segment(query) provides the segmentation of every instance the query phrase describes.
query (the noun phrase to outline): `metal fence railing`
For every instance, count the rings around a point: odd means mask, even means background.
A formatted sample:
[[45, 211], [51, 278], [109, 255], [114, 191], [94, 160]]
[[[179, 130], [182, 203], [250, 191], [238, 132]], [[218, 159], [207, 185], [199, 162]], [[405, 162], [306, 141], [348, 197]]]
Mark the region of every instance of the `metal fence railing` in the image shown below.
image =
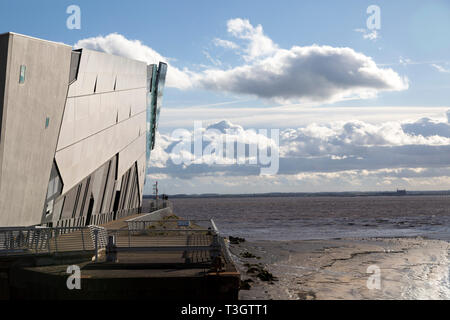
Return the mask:
[[97, 226], [79, 227], [59, 227], [51, 228], [38, 226], [36, 227], [22, 227], [0, 228], [0, 255], [29, 254], [47, 254], [68, 252], [97, 250], [106, 246], [107, 238], [106, 229]]
[[95, 225], [101, 225], [109, 222], [113, 220], [114, 220], [114, 212], [106, 212], [108, 213], [94, 214], [92, 216], [90, 222], [90, 224]]
[[202, 231], [210, 231], [219, 232], [215, 225], [213, 219], [169, 219], [165, 218], [161, 219], [154, 219], [150, 213], [147, 217], [146, 215], [126, 221], [128, 225], [128, 230], [156, 230], [173, 229], [173, 231], [195, 231], [193, 230]]
[[185, 219], [135, 220], [128, 220], [128, 229], [108, 230], [108, 236], [112, 239], [114, 252], [145, 251], [153, 252], [157, 251], [162, 252], [183, 252], [187, 262], [210, 262], [221, 252], [220, 247], [221, 245], [218, 238], [218, 231], [213, 220], [199, 219], [195, 220]]
[[128, 221], [128, 228], [113, 230], [93, 225], [85, 227], [14, 227], [0, 228], [0, 256], [11, 255], [28, 255], [51, 254], [78, 252], [92, 252], [95, 256], [95, 261], [98, 261], [98, 254], [100, 249], [105, 248], [108, 262], [111, 254], [114, 256], [117, 252], [150, 251], [164, 251], [168, 252], [181, 251], [187, 262], [211, 263], [216, 257], [222, 256], [226, 262], [230, 258], [227, 249], [213, 220], [199, 219], [194, 220], [188, 219], [171, 219], [147, 220], [145, 214], [142, 220], [133, 219]]

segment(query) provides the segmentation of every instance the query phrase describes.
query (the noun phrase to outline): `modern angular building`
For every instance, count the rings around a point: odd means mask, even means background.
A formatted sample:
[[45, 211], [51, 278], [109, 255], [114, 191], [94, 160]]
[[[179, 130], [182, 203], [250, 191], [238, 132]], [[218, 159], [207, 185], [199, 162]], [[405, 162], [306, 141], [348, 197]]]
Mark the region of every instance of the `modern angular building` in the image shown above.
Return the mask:
[[70, 46], [12, 33], [0, 34], [0, 227], [41, 225], [58, 226], [79, 226], [103, 223], [140, 211], [147, 164], [153, 146], [167, 68], [166, 64], [153, 65], [86, 49], [73, 50]]

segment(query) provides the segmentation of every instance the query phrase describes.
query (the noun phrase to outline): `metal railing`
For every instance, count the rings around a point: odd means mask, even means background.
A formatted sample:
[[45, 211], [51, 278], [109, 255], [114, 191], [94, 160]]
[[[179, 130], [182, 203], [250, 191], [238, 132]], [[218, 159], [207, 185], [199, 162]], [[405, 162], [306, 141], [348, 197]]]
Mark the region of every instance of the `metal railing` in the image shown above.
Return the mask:
[[22, 227], [0, 228], [0, 256], [9, 255], [31, 255], [82, 252], [92, 252], [95, 256], [95, 261], [98, 261], [99, 249], [106, 248], [106, 254], [127, 251], [182, 251], [187, 261], [192, 262], [211, 262], [223, 252], [225, 261], [229, 258], [226, 246], [219, 235], [219, 231], [213, 220], [201, 219], [192, 220], [188, 219], [164, 219], [147, 221], [143, 220], [133, 220], [127, 229], [112, 230], [93, 225], [85, 227]]
[[218, 230], [212, 219], [158, 219], [154, 219], [150, 214], [147, 216], [142, 216], [131, 220], [127, 220], [128, 228], [130, 230], [158, 230], [162, 231], [164, 230], [168, 231], [172, 229], [171, 231], [187, 231], [191, 230], [204, 231], [211, 231], [218, 232]]
[[142, 206], [142, 210], [145, 212], [151, 212], [166, 208], [173, 208], [173, 205], [171, 201], [162, 199], [154, 200], [156, 199], [144, 199]]
[[[76, 217], [78, 218], [73, 218], [60, 220], [57, 222], [56, 227], [61, 227], [65, 228], [72, 227], [78, 227], [85, 226], [85, 221], [86, 217]], [[51, 227], [53, 226], [47, 225], [47, 227]]]
[[114, 220], [114, 216], [115, 212], [109, 212], [105, 213], [93, 214], [91, 218], [90, 223], [93, 225], [101, 225], [109, 222], [113, 220]]
[[211, 262], [221, 252], [220, 248], [221, 244], [218, 238], [218, 231], [213, 220], [199, 219], [195, 220], [185, 219], [138, 220], [129, 220], [128, 229], [108, 230], [108, 235], [112, 240], [112, 247], [107, 249], [107, 254], [112, 252], [113, 256], [118, 252], [142, 251], [155, 252], [182, 252], [186, 262], [193, 263], [204, 262]]
[[107, 238], [106, 229], [97, 226], [79, 227], [58, 227], [52, 228], [35, 226], [37, 227], [22, 227], [0, 228], [0, 255], [15, 255], [38, 254], [52, 254], [82, 251], [94, 251], [106, 246]]

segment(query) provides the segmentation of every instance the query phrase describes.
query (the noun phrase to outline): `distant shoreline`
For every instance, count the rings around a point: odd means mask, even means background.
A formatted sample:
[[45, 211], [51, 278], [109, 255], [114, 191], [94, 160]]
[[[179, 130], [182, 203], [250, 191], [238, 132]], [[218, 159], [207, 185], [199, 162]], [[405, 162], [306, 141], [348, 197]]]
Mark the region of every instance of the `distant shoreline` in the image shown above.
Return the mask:
[[[401, 197], [410, 196], [443, 196], [450, 195], [450, 190], [444, 190], [440, 191], [406, 191], [406, 193], [401, 193], [396, 191], [362, 192], [326, 192], [306, 193], [302, 192], [296, 193], [267, 193], [245, 194], [180, 194], [168, 195], [169, 199], [184, 198], [246, 198], [269, 197], [359, 197], [382, 196], [403, 196]], [[155, 197], [152, 195], [144, 195], [144, 198], [150, 199]]]

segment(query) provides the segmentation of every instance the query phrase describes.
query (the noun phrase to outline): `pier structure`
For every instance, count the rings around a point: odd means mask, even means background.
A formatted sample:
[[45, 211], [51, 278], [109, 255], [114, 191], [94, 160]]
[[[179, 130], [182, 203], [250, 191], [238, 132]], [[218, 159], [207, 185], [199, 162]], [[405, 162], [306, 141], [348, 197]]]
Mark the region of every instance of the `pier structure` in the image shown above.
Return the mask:
[[[2, 298], [17, 299], [194, 299], [204, 300], [215, 299], [238, 299], [240, 275], [231, 259], [227, 246], [213, 220], [191, 220], [175, 218], [170, 207], [147, 214], [138, 214], [107, 223], [101, 226], [62, 228], [48, 228], [0, 229], [0, 241], [10, 246], [0, 248], [0, 258], [4, 280], [1, 286]], [[67, 282], [71, 274], [66, 271], [73, 265], [79, 267], [81, 289], [68, 289]]]

